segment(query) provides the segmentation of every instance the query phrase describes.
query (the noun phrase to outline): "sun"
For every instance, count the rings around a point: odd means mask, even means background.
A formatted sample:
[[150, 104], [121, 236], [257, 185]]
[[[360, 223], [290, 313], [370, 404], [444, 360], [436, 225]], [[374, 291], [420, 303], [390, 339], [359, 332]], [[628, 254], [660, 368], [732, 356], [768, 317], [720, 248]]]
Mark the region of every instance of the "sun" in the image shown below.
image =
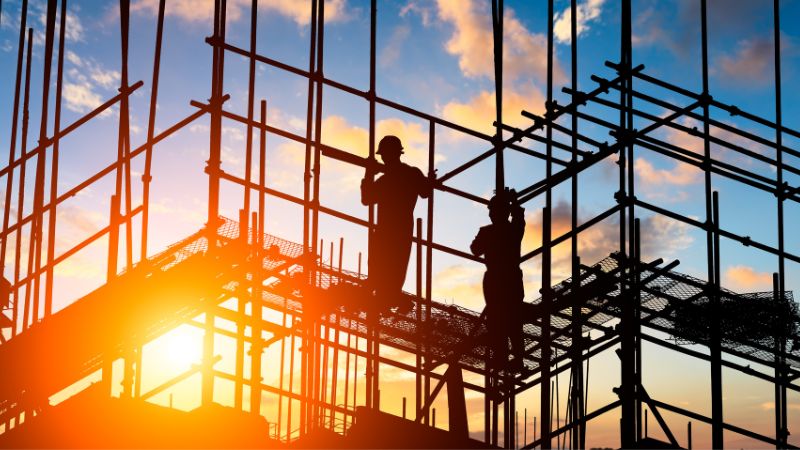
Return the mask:
[[156, 354], [154, 355], [159, 361], [159, 366], [165, 369], [180, 370], [187, 370], [193, 365], [200, 364], [202, 355], [202, 330], [186, 325], [182, 325], [167, 333], [160, 337], [157, 344], [154, 349]]

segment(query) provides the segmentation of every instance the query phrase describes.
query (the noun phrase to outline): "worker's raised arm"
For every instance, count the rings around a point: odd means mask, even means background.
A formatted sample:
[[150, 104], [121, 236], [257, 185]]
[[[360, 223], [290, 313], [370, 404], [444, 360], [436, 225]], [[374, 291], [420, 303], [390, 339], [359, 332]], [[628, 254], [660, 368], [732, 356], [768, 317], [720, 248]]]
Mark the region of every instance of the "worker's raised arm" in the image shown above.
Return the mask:
[[524, 209], [519, 203], [516, 191], [512, 190], [510, 192], [511, 196], [510, 200], [511, 218], [511, 223], [514, 230], [518, 232], [524, 232], [525, 223], [524, 214]]

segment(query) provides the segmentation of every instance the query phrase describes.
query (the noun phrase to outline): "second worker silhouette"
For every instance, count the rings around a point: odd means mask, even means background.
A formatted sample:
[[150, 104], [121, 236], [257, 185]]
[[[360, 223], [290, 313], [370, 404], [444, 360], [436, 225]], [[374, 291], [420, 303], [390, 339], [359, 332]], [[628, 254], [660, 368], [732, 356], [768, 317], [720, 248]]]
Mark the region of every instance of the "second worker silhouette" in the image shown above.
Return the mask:
[[368, 265], [369, 269], [368, 288], [376, 297], [381, 307], [397, 307], [401, 310], [410, 309], [411, 303], [402, 294], [411, 248], [414, 225], [413, 211], [418, 197], [427, 198], [431, 192], [431, 184], [419, 169], [401, 162], [403, 147], [399, 137], [388, 135], [381, 139], [376, 154], [380, 155], [384, 165], [382, 175], [373, 181], [370, 167], [361, 183], [361, 202], [365, 205], [377, 204], [377, 222], [374, 230], [369, 237]]
[[514, 372], [523, 368], [522, 360], [524, 351], [522, 310], [524, 296], [523, 275], [519, 266], [521, 257], [521, 243], [525, 229], [524, 211], [517, 200], [515, 191], [507, 188], [490, 199], [488, 205], [491, 224], [481, 227], [470, 247], [473, 254], [485, 257], [486, 270], [483, 280], [483, 289], [486, 305], [486, 316], [490, 347], [492, 351], [491, 365], [494, 370], [500, 370], [508, 364], [509, 342], [514, 359], [512, 365]]

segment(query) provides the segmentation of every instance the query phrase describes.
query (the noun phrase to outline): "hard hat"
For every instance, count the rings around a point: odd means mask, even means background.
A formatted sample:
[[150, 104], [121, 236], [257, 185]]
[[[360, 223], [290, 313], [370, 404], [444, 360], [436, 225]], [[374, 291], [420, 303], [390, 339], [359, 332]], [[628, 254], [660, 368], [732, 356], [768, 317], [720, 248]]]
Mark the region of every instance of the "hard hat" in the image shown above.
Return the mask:
[[376, 153], [380, 155], [386, 153], [395, 153], [402, 154], [403, 147], [399, 138], [393, 135], [388, 135], [383, 137], [379, 143], [378, 149]]
[[500, 208], [507, 210], [511, 209], [510, 208], [511, 196], [507, 187], [506, 189], [495, 194], [489, 201], [487, 206], [489, 210], [494, 210]]

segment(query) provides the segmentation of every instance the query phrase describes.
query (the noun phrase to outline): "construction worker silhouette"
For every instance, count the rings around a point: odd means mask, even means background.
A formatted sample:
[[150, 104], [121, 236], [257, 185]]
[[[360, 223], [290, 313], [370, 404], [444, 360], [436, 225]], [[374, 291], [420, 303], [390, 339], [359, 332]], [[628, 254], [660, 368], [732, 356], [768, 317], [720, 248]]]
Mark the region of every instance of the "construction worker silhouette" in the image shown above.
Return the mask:
[[369, 239], [369, 277], [367, 286], [375, 295], [382, 306], [387, 307], [397, 306], [401, 311], [411, 307], [411, 303], [402, 296], [402, 287], [404, 283], [410, 254], [414, 222], [413, 212], [418, 197], [427, 198], [431, 192], [431, 186], [428, 180], [418, 168], [406, 164], [400, 161], [403, 148], [400, 139], [395, 136], [387, 135], [381, 139], [376, 153], [382, 157], [384, 174], [373, 181], [370, 167], [361, 183], [361, 201], [363, 205], [377, 204], [377, 224]]
[[490, 362], [493, 368], [498, 369], [506, 366], [508, 362], [509, 348], [508, 341], [511, 340], [511, 353], [515, 356], [512, 365], [514, 370], [522, 370], [522, 360], [524, 349], [522, 330], [522, 308], [524, 295], [523, 278], [519, 265], [521, 257], [521, 244], [525, 225], [523, 208], [518, 204], [516, 192], [507, 188], [491, 198], [488, 205], [491, 224], [480, 228], [470, 247], [473, 254], [485, 257], [486, 270], [483, 280], [483, 289], [486, 305], [486, 319], [492, 356]]

